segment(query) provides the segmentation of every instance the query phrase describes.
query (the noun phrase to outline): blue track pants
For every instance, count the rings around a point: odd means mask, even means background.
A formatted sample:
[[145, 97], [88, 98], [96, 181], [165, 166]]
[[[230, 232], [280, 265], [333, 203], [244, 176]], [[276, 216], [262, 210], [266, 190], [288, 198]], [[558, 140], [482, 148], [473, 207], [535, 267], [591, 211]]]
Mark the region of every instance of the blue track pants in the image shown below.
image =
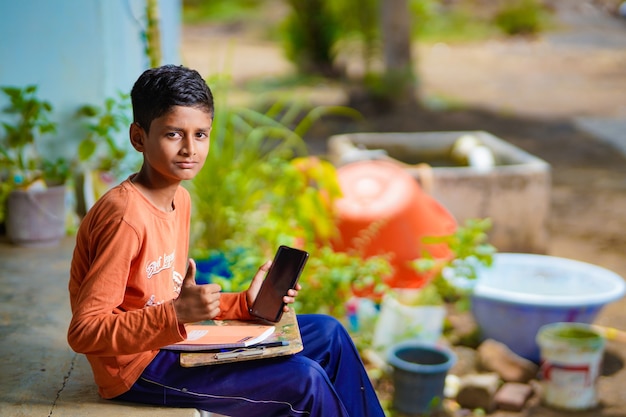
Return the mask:
[[338, 321], [330, 316], [318, 315], [298, 315], [298, 321], [305, 349], [297, 355], [216, 365], [185, 368], [180, 366], [178, 353], [165, 350], [161, 351], [130, 390], [116, 398], [120, 400], [177, 407], [195, 408], [235, 417], [276, 417], [299, 416], [324, 417], [384, 417], [383, 411], [356, 349], [349, 335]]

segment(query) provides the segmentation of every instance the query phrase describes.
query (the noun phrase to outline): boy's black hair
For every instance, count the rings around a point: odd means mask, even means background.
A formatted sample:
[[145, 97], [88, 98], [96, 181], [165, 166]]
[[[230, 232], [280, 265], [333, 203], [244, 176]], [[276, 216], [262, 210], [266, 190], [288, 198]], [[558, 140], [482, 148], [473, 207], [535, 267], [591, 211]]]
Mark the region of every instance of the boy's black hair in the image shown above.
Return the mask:
[[148, 69], [142, 73], [135, 83], [131, 91], [131, 98], [133, 110], [133, 118], [147, 133], [153, 120], [164, 115], [174, 106], [196, 107], [214, 116], [214, 105], [212, 93], [205, 81], [197, 71], [183, 66], [165, 65], [160, 67]]

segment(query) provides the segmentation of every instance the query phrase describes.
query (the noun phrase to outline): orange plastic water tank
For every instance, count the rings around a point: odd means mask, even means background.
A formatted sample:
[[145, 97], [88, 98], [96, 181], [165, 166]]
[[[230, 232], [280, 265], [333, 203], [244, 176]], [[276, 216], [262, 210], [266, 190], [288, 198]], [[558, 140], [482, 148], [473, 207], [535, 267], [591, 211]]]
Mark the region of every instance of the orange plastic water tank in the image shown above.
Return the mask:
[[450, 256], [450, 249], [445, 244], [425, 245], [422, 241], [422, 237], [450, 235], [455, 232], [457, 224], [453, 216], [439, 203], [423, 191], [416, 180], [398, 164], [391, 161], [376, 160], [353, 162], [337, 169], [339, 183], [344, 196], [336, 202], [340, 237], [333, 244], [336, 250], [344, 251], [357, 250], [365, 257], [386, 254], [392, 254], [391, 263], [395, 270], [393, 275], [386, 281], [391, 288], [420, 288], [428, 277], [418, 273], [408, 263], [422, 256], [423, 250], [427, 250], [436, 258], [442, 259]]

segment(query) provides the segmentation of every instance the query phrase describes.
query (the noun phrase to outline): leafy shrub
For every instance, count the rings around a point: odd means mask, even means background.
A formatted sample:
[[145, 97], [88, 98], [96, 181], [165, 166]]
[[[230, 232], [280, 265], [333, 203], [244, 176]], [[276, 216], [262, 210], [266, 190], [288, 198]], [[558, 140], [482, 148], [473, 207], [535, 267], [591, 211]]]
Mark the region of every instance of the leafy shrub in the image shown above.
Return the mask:
[[509, 35], [533, 35], [539, 33], [546, 27], [548, 14], [546, 9], [544, 8], [539, 0], [515, 0], [506, 3], [500, 11], [496, 15], [494, 19], [495, 24], [505, 33]]
[[304, 248], [311, 254], [301, 280], [304, 290], [300, 293], [296, 307], [299, 313], [326, 312], [340, 318], [344, 316], [344, 304], [352, 296], [352, 286], [377, 286], [390, 272], [390, 265], [383, 256], [365, 260], [357, 253], [336, 253], [329, 243], [337, 232], [334, 222], [333, 201], [341, 195], [334, 167], [328, 162], [306, 155], [306, 147], [301, 135], [324, 114], [356, 116], [356, 112], [350, 108], [329, 106], [317, 107], [303, 113], [298, 105], [277, 102], [264, 113], [245, 108], [229, 108], [224, 103], [217, 104], [209, 155], [205, 167], [188, 186], [194, 201], [192, 244], [191, 254], [195, 259], [219, 260], [222, 275], [209, 273], [209, 280], [221, 284], [225, 291], [238, 291], [246, 289], [259, 266], [272, 256], [280, 244]]
[[428, 237], [424, 238], [425, 243], [446, 243], [453, 253], [453, 257], [448, 260], [439, 260], [426, 253], [423, 257], [412, 262], [413, 267], [419, 272], [432, 271], [436, 272], [435, 276], [424, 289], [422, 298], [418, 300], [418, 304], [425, 305], [437, 305], [446, 302], [455, 302], [460, 311], [466, 310], [469, 306], [469, 295], [476, 279], [479, 268], [491, 265], [496, 248], [489, 244], [487, 232], [492, 228], [491, 218], [484, 219], [469, 219], [452, 234], [447, 236]]

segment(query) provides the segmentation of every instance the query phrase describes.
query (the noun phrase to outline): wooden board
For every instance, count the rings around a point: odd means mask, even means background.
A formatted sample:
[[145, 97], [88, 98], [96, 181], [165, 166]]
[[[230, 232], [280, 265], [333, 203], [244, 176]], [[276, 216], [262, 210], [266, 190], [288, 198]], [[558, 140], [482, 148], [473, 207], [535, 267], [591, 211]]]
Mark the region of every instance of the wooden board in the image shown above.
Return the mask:
[[[181, 352], [180, 357], [180, 364], [184, 367], [193, 367], [218, 364], [222, 364], [231, 362], [262, 359], [280, 356], [292, 355], [303, 350], [303, 345], [300, 332], [297, 321], [295, 312], [291, 308], [288, 313], [283, 314], [281, 321], [275, 324], [276, 329], [273, 334], [263, 341], [263, 343], [279, 342], [284, 341], [290, 343], [286, 346], [273, 347], [258, 349], [251, 347], [239, 350], [242, 355], [222, 355], [216, 352]], [[257, 323], [265, 323], [261, 321]]]

